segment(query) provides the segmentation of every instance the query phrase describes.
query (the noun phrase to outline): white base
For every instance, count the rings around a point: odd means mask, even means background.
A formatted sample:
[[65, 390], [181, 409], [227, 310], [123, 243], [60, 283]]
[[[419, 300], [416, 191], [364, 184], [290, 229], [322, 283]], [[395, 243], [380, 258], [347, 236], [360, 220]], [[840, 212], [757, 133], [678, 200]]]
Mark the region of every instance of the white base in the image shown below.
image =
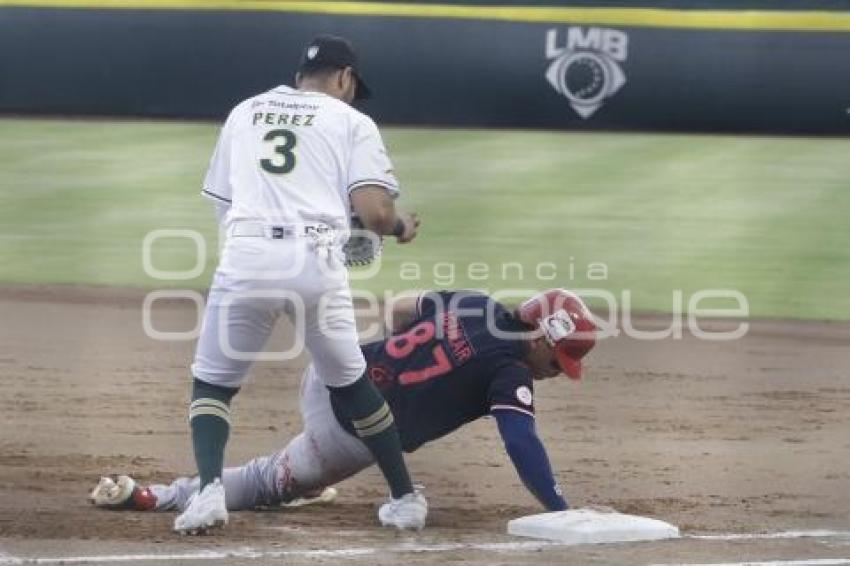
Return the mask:
[[507, 531], [511, 535], [556, 541], [567, 544], [585, 544], [648, 541], [676, 538], [680, 536], [678, 527], [659, 520], [643, 517], [593, 509], [577, 509], [526, 516], [509, 521]]

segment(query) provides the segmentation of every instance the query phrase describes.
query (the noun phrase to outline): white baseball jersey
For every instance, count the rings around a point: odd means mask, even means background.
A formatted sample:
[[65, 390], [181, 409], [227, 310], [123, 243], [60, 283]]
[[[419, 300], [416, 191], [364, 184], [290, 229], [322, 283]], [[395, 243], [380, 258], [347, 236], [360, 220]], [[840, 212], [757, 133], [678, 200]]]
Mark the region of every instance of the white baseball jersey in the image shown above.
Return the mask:
[[360, 186], [377, 185], [385, 188], [395, 197], [398, 193], [398, 183], [378, 129], [370, 118], [347, 104], [323, 93], [296, 90], [284, 85], [245, 100], [232, 110], [223, 127], [204, 181], [203, 195], [231, 205], [226, 222], [236, 219], [249, 219], [270, 222], [343, 222], [346, 227], [350, 211], [349, 193]]

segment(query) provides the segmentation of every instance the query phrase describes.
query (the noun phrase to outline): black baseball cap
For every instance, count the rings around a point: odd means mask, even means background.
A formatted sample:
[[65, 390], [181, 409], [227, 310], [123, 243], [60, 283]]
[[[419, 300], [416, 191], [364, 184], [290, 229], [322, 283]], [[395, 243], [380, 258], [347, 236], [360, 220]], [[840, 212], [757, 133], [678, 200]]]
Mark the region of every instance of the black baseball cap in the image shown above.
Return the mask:
[[347, 67], [351, 67], [357, 82], [355, 94], [355, 100], [361, 100], [371, 98], [371, 91], [362, 78], [357, 68], [357, 57], [350, 42], [342, 37], [327, 35], [320, 35], [313, 39], [305, 49], [302, 55], [298, 69], [301, 73], [321, 70], [330, 68], [335, 69], [343, 69]]

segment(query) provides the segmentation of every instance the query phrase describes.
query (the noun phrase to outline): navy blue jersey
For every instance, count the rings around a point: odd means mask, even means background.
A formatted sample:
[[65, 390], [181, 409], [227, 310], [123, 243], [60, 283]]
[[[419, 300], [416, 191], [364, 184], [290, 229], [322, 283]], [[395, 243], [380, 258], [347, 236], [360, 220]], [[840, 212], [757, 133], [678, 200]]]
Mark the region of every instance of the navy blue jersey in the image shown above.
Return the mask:
[[[434, 292], [423, 295], [418, 302], [416, 319], [406, 331], [386, 339], [361, 346], [368, 366], [367, 374], [381, 391], [393, 412], [405, 451], [411, 451], [499, 408], [512, 409], [534, 415], [532, 373], [523, 362], [524, 352], [522, 343], [510, 335], [523, 329], [506, 308], [485, 295], [468, 291], [454, 292]], [[351, 425], [334, 406], [339, 422], [351, 432]]]

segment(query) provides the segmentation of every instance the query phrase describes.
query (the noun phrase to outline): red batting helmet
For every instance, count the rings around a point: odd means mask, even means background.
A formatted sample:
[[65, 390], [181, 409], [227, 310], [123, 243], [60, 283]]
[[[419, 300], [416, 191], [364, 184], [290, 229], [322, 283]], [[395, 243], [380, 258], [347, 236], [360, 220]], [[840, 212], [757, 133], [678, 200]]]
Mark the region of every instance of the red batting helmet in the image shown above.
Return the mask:
[[592, 319], [592, 314], [577, 294], [561, 289], [553, 289], [538, 294], [521, 304], [517, 310], [517, 316], [522, 322], [535, 328], [539, 328], [549, 343], [553, 347], [558, 364], [566, 375], [573, 379], [580, 379], [582, 372], [581, 360], [595, 345], [597, 328]]

